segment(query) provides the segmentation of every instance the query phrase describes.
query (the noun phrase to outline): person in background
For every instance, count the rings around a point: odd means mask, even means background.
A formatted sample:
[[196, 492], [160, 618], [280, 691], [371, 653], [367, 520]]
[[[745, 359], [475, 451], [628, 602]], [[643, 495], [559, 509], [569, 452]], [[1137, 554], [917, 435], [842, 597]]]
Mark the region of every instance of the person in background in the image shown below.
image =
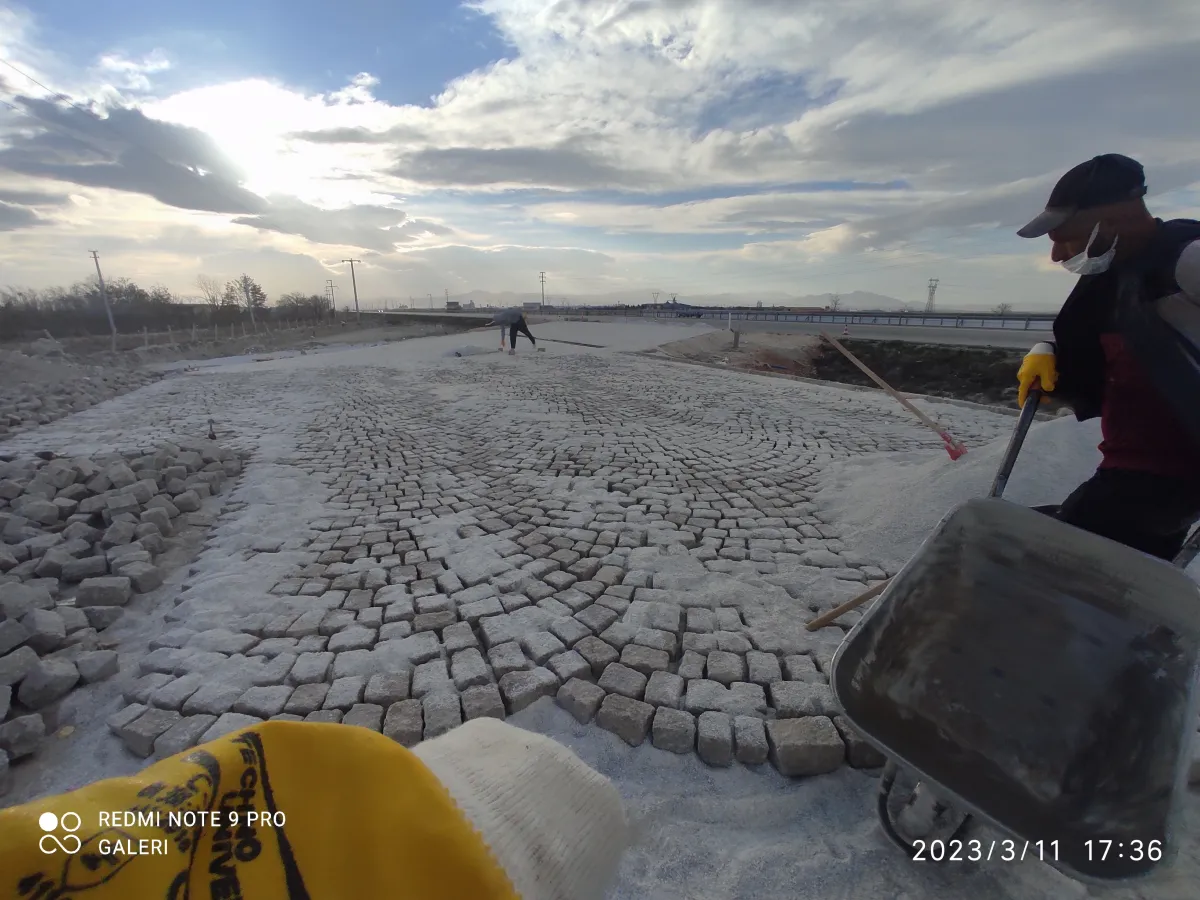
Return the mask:
[[501, 344], [499, 349], [503, 350], [505, 345], [505, 329], [508, 328], [509, 344], [509, 355], [515, 354], [515, 343], [518, 333], [524, 334], [536, 348], [536, 340], [529, 329], [521, 309], [511, 308], [499, 312], [494, 316], [491, 324], [500, 326]]
[[1054, 321], [1052, 342], [1038, 342], [1025, 357], [1018, 373], [1020, 406], [1034, 385], [1070, 406], [1080, 421], [1100, 416], [1102, 436], [1100, 469], [1057, 507], [1039, 507], [1067, 523], [1163, 559], [1175, 558], [1200, 515], [1200, 221], [1184, 220], [1163, 221], [1152, 216], [1145, 205], [1146, 185], [1142, 165], [1128, 157], [1107, 153], [1072, 168], [1056, 183], [1045, 210], [1017, 233], [1024, 238], [1048, 236], [1052, 242], [1051, 259], [1081, 277]]
[[[601, 900], [613, 880], [630, 831], [615, 786], [558, 743], [491, 718], [480, 718], [409, 750], [371, 729], [338, 724], [272, 721], [244, 729], [158, 762], [132, 776], [96, 782], [76, 790], [0, 811], [0, 896], [33, 898], [87, 895], [92, 900], [160, 900], [165, 897], [245, 897], [260, 900], [347, 900], [358, 896], [399, 900]], [[132, 824], [112, 818], [125, 810], [135, 812]], [[171, 812], [185, 816], [173, 825]]]

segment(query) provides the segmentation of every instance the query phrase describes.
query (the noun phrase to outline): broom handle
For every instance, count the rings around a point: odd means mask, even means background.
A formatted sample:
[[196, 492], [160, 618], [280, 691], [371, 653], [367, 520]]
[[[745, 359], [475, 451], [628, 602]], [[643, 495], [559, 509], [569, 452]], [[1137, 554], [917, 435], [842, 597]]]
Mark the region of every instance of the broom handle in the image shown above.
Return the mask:
[[881, 594], [890, 582], [890, 578], [877, 584], [862, 594], [819, 616], [806, 625], [807, 631], [816, 631]]
[[895, 390], [863, 363], [850, 351], [836, 339], [822, 330], [821, 335], [843, 354], [858, 368], [881, 388], [917, 417], [924, 424], [945, 440], [946, 431]]

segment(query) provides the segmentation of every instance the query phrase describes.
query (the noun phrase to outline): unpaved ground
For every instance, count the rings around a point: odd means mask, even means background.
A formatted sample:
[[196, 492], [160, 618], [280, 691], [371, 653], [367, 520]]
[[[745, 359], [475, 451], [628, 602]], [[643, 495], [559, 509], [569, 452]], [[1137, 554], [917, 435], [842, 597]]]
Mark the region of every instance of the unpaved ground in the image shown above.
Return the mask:
[[738, 348], [733, 349], [733, 334], [727, 331], [711, 331], [697, 336], [663, 345], [660, 350], [673, 358], [689, 361], [719, 364], [746, 371], [774, 371], [815, 378], [811, 359], [822, 343], [819, 337], [804, 335], [757, 332], [742, 334]]
[[[1024, 352], [1013, 349], [912, 343], [903, 341], [860, 340], [837, 334], [838, 341], [881, 378], [901, 393], [934, 396], [1014, 407], [1017, 392], [1016, 373]], [[679, 360], [720, 365], [745, 371], [779, 373], [875, 388], [875, 383], [838, 350], [820, 337], [798, 334], [743, 333], [735, 351], [731, 331], [714, 331], [662, 346], [661, 351]]]
[[0, 438], [19, 433], [145, 385], [171, 369], [186, 368], [179, 363], [242, 357], [257, 357], [290, 352], [306, 353], [351, 345], [366, 346], [453, 333], [463, 329], [439, 323], [421, 323], [358, 328], [349, 322], [332, 326], [283, 329], [264, 326], [256, 333], [248, 329], [244, 335], [223, 331], [217, 340], [211, 330], [197, 330], [194, 342], [190, 332], [174, 332], [175, 341], [166, 344], [162, 336], [147, 337], [144, 342], [125, 334], [115, 354], [108, 339], [92, 337], [3, 343], [0, 347]]
[[109, 338], [92, 337], [67, 339], [61, 342], [64, 351], [69, 357], [111, 364], [138, 364], [146, 362], [169, 362], [187, 359], [210, 359], [244, 355], [250, 353], [353, 344], [372, 344], [452, 333], [454, 329], [444, 324], [425, 323], [357, 327], [352, 321], [338, 324], [318, 326], [307, 325], [288, 328], [260, 325], [257, 331], [247, 326], [196, 329], [194, 341], [191, 330], [175, 332], [171, 342], [163, 335], [148, 336], [145, 340], [136, 335], [119, 335], [118, 354], [111, 353]]

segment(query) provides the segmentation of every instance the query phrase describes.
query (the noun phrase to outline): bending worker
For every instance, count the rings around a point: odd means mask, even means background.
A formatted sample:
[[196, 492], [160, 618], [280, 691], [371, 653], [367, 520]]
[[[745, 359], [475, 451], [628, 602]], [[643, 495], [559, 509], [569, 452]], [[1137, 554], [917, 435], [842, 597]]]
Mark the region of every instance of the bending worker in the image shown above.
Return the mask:
[[0, 897], [31, 898], [87, 896], [91, 900], [154, 900], [189, 897], [332, 900], [367, 897], [401, 900], [602, 900], [627, 841], [627, 824], [616, 788], [562, 745], [494, 719], [480, 717], [409, 750], [369, 728], [327, 723], [271, 721], [246, 728], [151, 765], [136, 775], [96, 782], [74, 791], [0, 811]]
[[1146, 187], [1142, 165], [1127, 157], [1106, 153], [1073, 168], [1054, 187], [1045, 210], [1017, 233], [1026, 238], [1048, 235], [1052, 243], [1051, 259], [1081, 277], [1053, 323], [1054, 342], [1037, 343], [1024, 359], [1018, 374], [1021, 406], [1034, 384], [1071, 407], [1079, 420], [1101, 417], [1101, 467], [1057, 508], [1040, 508], [1073, 525], [1169, 561], [1180, 551], [1193, 524], [1200, 520], [1200, 221], [1153, 218], [1145, 204]]
[[536, 348], [536, 340], [530, 331], [524, 317], [523, 311], [517, 308], [509, 308], [497, 313], [490, 324], [500, 326], [501, 344], [499, 349], [503, 350], [505, 345], [505, 328], [508, 327], [509, 337], [509, 355], [515, 354], [515, 343], [518, 333], [524, 334]]

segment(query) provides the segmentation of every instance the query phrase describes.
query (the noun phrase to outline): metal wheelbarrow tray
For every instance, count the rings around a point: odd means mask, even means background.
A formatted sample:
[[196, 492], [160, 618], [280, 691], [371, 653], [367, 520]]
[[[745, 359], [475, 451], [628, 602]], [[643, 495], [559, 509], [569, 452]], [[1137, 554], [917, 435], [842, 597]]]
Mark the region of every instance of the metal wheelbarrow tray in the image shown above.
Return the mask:
[[[834, 659], [832, 688], [848, 722], [893, 762], [915, 771], [937, 796], [1022, 841], [1043, 841], [1038, 857], [1085, 881], [1106, 883], [1144, 876], [1171, 859], [1175, 818], [1185, 786], [1196, 727], [1200, 642], [1200, 588], [1179, 568], [1025, 508], [995, 499], [971, 500], [949, 513], [843, 642]], [[882, 800], [879, 812], [890, 835], [896, 836]]]

